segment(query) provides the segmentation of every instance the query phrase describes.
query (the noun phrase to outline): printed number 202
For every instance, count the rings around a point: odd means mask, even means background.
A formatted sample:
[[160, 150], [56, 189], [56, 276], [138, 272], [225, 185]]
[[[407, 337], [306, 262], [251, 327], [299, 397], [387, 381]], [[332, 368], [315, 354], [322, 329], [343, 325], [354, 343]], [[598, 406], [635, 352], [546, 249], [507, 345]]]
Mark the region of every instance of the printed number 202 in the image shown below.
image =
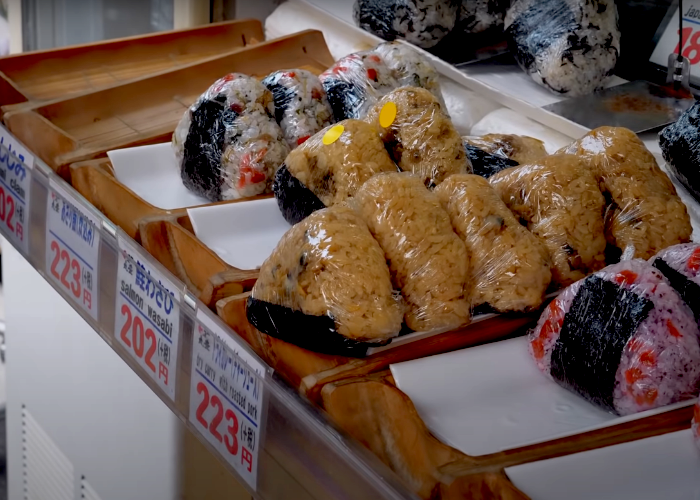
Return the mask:
[[[222, 402], [217, 395], [213, 395], [210, 400], [208, 388], [202, 381], [197, 384], [197, 394], [203, 394], [203, 398], [197, 409], [196, 415], [197, 421], [205, 427], [219, 442], [223, 442], [230, 454], [235, 456], [238, 451], [238, 442], [236, 437], [238, 430], [238, 421], [236, 415], [231, 409], [227, 409], [225, 413], [226, 420], [231, 424], [227, 427], [228, 434], [223, 437], [218, 430], [219, 425], [223, 419], [224, 414]], [[216, 408], [217, 411], [210, 424], [203, 415], [209, 406], [210, 402], [212, 407]]]
[[[121, 310], [122, 315], [126, 317], [126, 321], [122, 328], [120, 335], [122, 340], [126, 346], [132, 348], [138, 358], [144, 358], [144, 344], [145, 340], [151, 341], [145, 356], [144, 360], [147, 366], [155, 373], [156, 368], [152, 360], [156, 350], [156, 339], [155, 334], [151, 328], [144, 329], [144, 324], [139, 316], [132, 317], [132, 313], [130, 308], [127, 304], [123, 304]], [[129, 331], [131, 331], [131, 340], [129, 337]]]

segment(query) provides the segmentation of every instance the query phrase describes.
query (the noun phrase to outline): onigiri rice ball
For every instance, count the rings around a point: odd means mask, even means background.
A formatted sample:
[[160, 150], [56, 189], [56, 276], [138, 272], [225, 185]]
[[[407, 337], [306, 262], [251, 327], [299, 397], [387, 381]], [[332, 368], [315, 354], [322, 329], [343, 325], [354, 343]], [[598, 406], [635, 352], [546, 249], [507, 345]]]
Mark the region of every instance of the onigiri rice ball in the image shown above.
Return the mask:
[[329, 125], [332, 121], [332, 112], [324, 89], [318, 77], [309, 71], [297, 69], [274, 72], [267, 76], [262, 82], [273, 94], [275, 110], [275, 119], [281, 127], [288, 145], [292, 150], [300, 145], [310, 137]]
[[248, 197], [270, 192], [273, 176], [289, 151], [281, 129], [273, 118], [274, 108], [272, 94], [255, 78], [242, 74], [232, 73], [216, 81], [184, 114], [173, 135], [172, 144], [179, 166], [183, 183], [189, 189], [214, 202]]
[[540, 371], [560, 385], [582, 396], [591, 402], [614, 414], [627, 415], [664, 406], [695, 397], [700, 389], [700, 332], [692, 312], [659, 271], [645, 261], [637, 259], [615, 264], [571, 285], [550, 303], [529, 335], [530, 352]]
[[459, 13], [459, 3], [454, 0], [356, 0], [354, 5], [353, 16], [356, 23], [359, 27], [384, 39], [389, 41], [401, 38], [413, 44], [426, 49], [434, 46], [444, 38], [454, 27], [457, 21]]
[[700, 244], [689, 243], [672, 246], [661, 251], [650, 260], [653, 266], [663, 273], [666, 278], [691, 309], [700, 325]]

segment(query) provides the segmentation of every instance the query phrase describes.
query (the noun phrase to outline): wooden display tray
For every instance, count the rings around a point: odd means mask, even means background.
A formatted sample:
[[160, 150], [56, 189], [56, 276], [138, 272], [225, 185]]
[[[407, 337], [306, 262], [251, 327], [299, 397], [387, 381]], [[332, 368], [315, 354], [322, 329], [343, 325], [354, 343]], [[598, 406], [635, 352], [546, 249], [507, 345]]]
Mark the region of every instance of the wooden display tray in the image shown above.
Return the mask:
[[368, 448], [399, 475], [421, 498], [451, 500], [461, 499], [482, 500], [528, 500], [527, 496], [518, 490], [505, 475], [505, 468], [523, 464], [572, 454], [682, 430], [689, 428], [693, 410], [692, 406], [613, 426], [568, 437], [478, 457], [470, 457], [442, 443], [431, 434], [418, 414], [409, 397], [397, 388], [390, 372], [385, 371], [362, 377], [350, 378], [325, 385], [322, 390], [320, 405], [340, 428]]
[[97, 90], [147, 75], [179, 67], [265, 40], [260, 20], [238, 20], [186, 29], [98, 42], [62, 48], [32, 52], [0, 58], [0, 105], [5, 113], [27, 102], [37, 103]]
[[217, 302], [217, 314], [235, 331], [250, 344], [254, 351], [304, 396], [320, 405], [322, 389], [325, 385], [354, 377], [363, 376], [386, 369], [392, 364], [443, 353], [510, 337], [517, 334], [537, 321], [540, 312], [528, 314], [497, 315], [455, 330], [436, 334], [374, 353], [363, 358], [354, 358], [313, 352], [262, 333], [247, 321], [246, 304], [250, 291], [241, 294], [224, 298]]
[[319, 71], [325, 69], [334, 62], [320, 31], [309, 30], [275, 40], [268, 41], [200, 62], [98, 91], [44, 104], [24, 106], [20, 109], [6, 113], [3, 118], [10, 131], [51, 167], [65, 178], [69, 177], [68, 165], [75, 162], [102, 157], [110, 150], [169, 141], [176, 126], [186, 109], [217, 79], [230, 72], [239, 72], [263, 78], [273, 70], [292, 67]]

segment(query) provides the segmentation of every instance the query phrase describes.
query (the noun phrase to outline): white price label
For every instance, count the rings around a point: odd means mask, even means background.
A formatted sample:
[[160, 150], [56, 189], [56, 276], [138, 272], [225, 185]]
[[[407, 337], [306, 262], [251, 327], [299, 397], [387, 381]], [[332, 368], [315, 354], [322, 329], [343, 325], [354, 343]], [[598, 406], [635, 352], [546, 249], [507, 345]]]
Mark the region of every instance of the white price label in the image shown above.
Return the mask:
[[94, 319], [98, 320], [99, 276], [98, 267], [99, 249], [99, 233], [96, 220], [89, 214], [82, 211], [78, 202], [56, 182], [52, 180], [48, 192], [46, 230], [46, 270], [50, 278], [84, 310]]
[[120, 237], [115, 316], [115, 335], [118, 341], [129, 353], [174, 401], [177, 369], [178, 346], [180, 334], [180, 318], [179, 295], [174, 284], [160, 273], [138, 259], [138, 254], [129, 242]]
[[28, 226], [29, 202], [33, 157], [0, 125], [0, 232], [14, 245], [26, 253], [28, 249]]
[[245, 362], [229, 346], [235, 343], [224, 333], [208, 327], [217, 325], [202, 318], [199, 310], [194, 327], [189, 419], [202, 435], [217, 449], [252, 488], [256, 490], [261, 431], [264, 420], [263, 409], [263, 388], [264, 366], [251, 356], [245, 356]]
[[670, 53], [676, 54], [680, 51], [683, 56], [689, 59], [691, 74], [696, 77], [700, 77], [700, 0], [684, 1], [683, 10], [682, 47], [680, 42], [680, 35], [678, 21], [678, 7], [675, 11], [658, 42], [650, 58], [651, 62], [667, 67]]

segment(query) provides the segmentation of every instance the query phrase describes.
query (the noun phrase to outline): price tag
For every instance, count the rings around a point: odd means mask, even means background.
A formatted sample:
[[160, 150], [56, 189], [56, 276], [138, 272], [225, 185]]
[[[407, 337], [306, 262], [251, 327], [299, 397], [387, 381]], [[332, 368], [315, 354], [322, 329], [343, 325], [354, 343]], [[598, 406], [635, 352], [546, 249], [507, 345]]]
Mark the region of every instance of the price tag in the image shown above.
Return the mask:
[[700, 78], [700, 0], [684, 1], [683, 10], [683, 22], [682, 35], [683, 43], [681, 47], [679, 43], [680, 36], [678, 24], [678, 7], [674, 8], [674, 12], [660, 38], [650, 58], [652, 62], [667, 68], [670, 53], [678, 54], [679, 50], [683, 56], [689, 59], [691, 70], [691, 75]]
[[255, 491], [256, 487], [261, 428], [264, 421], [263, 408], [263, 379], [265, 372], [264, 366], [239, 348], [235, 349], [235, 343], [228, 335], [216, 328], [216, 324], [208, 320], [204, 311], [198, 311], [194, 329], [189, 419], [193, 424]]
[[118, 341], [129, 353], [149, 374], [168, 395], [174, 401], [180, 326], [179, 294], [174, 284], [159, 272], [138, 259], [138, 253], [128, 241], [119, 237], [119, 251], [115, 317], [115, 335]]
[[34, 159], [32, 155], [14, 139], [4, 127], [0, 126], [0, 232], [15, 246], [24, 252], [28, 253], [28, 227], [29, 201], [31, 181], [31, 176]]
[[51, 180], [48, 192], [46, 230], [46, 271], [51, 280], [69, 296], [73, 299], [75, 303], [90, 315], [93, 319], [98, 320], [99, 278], [98, 266], [99, 248], [99, 233], [96, 220], [88, 213], [82, 211], [78, 202], [56, 182]]

